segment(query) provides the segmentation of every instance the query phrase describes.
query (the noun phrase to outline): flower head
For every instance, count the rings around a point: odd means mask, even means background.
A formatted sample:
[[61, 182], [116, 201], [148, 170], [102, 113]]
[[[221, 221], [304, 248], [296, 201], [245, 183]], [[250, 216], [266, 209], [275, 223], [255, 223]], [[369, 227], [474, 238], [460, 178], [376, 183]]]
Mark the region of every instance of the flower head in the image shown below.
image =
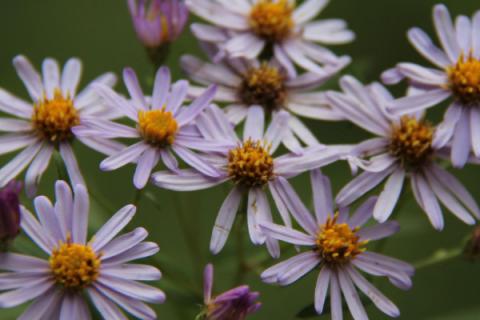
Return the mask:
[[20, 209], [19, 194], [23, 185], [17, 181], [10, 181], [5, 187], [0, 190], [0, 243], [6, 244], [9, 241], [15, 238], [19, 234], [20, 230], [20, 224], [21, 220]]
[[188, 10], [185, 5], [183, 0], [128, 0], [129, 10], [133, 21], [133, 25], [138, 38], [147, 48], [158, 48], [177, 39], [181, 34], [188, 19]]
[[100, 119], [90, 119], [74, 129], [75, 134], [84, 137], [98, 136], [107, 139], [122, 138], [135, 139], [133, 144], [109, 155], [100, 165], [101, 169], [107, 171], [115, 170], [129, 163], [136, 163], [137, 167], [133, 179], [135, 187], [139, 189], [145, 187], [152, 171], [161, 160], [166, 167], [173, 171], [179, 170], [179, 165], [174, 153], [186, 163], [200, 172], [210, 177], [219, 177], [221, 173], [191, 150], [199, 150], [206, 151], [218, 148], [217, 144], [212, 140], [208, 141], [201, 139], [193, 124], [196, 119], [209, 104], [215, 93], [216, 88], [213, 84], [188, 106], [184, 105], [189, 85], [187, 81], [181, 80], [171, 85], [171, 75], [168, 68], [163, 67], [158, 70], [155, 80], [153, 94], [151, 99], [144, 96], [136, 75], [132, 69], [128, 68], [124, 70], [124, 81], [132, 99], [129, 101], [106, 86], [99, 85], [95, 87], [98, 93], [112, 106], [132, 121], [134, 125], [130, 126]]
[[419, 111], [438, 105], [443, 101], [451, 98], [451, 103], [445, 115], [444, 121], [441, 126], [447, 129], [445, 138], [451, 145], [451, 162], [456, 167], [463, 167], [468, 161], [471, 151], [476, 157], [480, 157], [480, 137], [477, 133], [480, 129], [480, 64], [480, 48], [478, 44], [478, 38], [480, 31], [480, 11], [477, 11], [471, 19], [465, 16], [458, 16], [454, 25], [447, 8], [441, 4], [434, 6], [433, 13], [434, 24], [442, 48], [437, 47], [425, 32], [418, 28], [409, 29], [408, 36], [411, 43], [419, 53], [435, 66], [435, 68], [428, 68], [412, 63], [400, 63], [394, 68], [386, 71], [382, 76], [384, 82], [390, 84], [398, 83], [403, 79], [407, 78], [412, 89], [417, 91], [417, 94], [393, 101], [387, 106], [389, 111], [395, 115], [401, 115]]
[[155, 268], [147, 265], [128, 263], [131, 261], [150, 256], [158, 252], [158, 246], [150, 242], [142, 242], [149, 235], [145, 229], [139, 228], [120, 236], [118, 234], [134, 216], [136, 209], [132, 204], [121, 208], [87, 243], [87, 232], [89, 209], [89, 198], [84, 186], [78, 185], [72, 191], [65, 182], [59, 180], [56, 184], [56, 202], [54, 206], [47, 197], [41, 196], [34, 199], [38, 220], [25, 207], [21, 206], [23, 231], [49, 256], [48, 260], [14, 253], [0, 253], [0, 269], [5, 270], [2, 276], [8, 282], [7, 291], [0, 294], [0, 308], [10, 308], [34, 299], [21, 317], [25, 319], [39, 318], [46, 319], [67, 319], [71, 317], [70, 310], [76, 310], [79, 319], [90, 319], [90, 312], [84, 297], [88, 296], [104, 319], [125, 318], [120, 308], [137, 318], [148, 319], [156, 318], [155, 312], [142, 301], [153, 303], [162, 303], [165, 299], [164, 293], [158, 289], [139, 282], [161, 279], [161, 272]]
[[205, 310], [204, 312], [207, 320], [221, 320], [225, 319], [234, 320], [243, 320], [250, 314], [254, 313], [261, 307], [261, 303], [257, 301], [259, 294], [258, 292], [252, 292], [248, 286], [243, 285], [229, 290], [214, 297], [212, 296], [213, 280], [213, 265], [209, 264], [205, 267], [204, 274], [204, 298]]
[[[285, 68], [273, 59], [269, 61], [234, 59], [225, 59], [218, 63], [204, 62], [193, 56], [186, 55], [181, 58], [181, 66], [190, 77], [201, 85], [214, 84], [218, 86], [214, 101], [221, 103], [226, 103], [225, 111], [228, 118], [235, 126], [245, 120], [250, 106], [261, 106], [267, 115], [272, 115], [282, 111], [290, 112], [290, 119], [283, 136], [282, 143], [292, 152], [301, 153], [302, 145], [312, 146], [320, 143], [298, 116], [321, 120], [340, 120], [343, 116], [331, 109], [325, 98], [325, 92], [314, 90], [333, 77], [349, 63], [349, 58], [340, 59], [336, 66], [324, 66], [322, 73], [315, 73], [309, 72], [298, 75], [295, 69], [289, 70]], [[192, 88], [190, 94], [197, 97], [200, 91], [196, 88]], [[208, 46], [205, 46], [207, 53], [209, 52]]]
[[444, 157], [450, 129], [444, 125], [434, 127], [424, 120], [421, 112], [415, 112], [404, 115], [392, 115], [387, 112], [387, 107], [394, 104], [395, 100], [385, 88], [377, 83], [365, 87], [355, 79], [348, 76], [340, 80], [343, 93], [331, 92], [326, 95], [333, 106], [349, 120], [364, 129], [374, 134], [376, 137], [361, 143], [352, 149], [351, 165], [355, 167], [359, 166], [364, 170], [341, 190], [336, 199], [338, 206], [347, 206], [386, 179], [385, 186], [374, 209], [373, 216], [380, 222], [385, 222], [391, 214], [402, 191], [405, 179], [409, 178], [415, 198], [420, 206], [425, 212], [434, 228], [441, 230], [444, 226], [443, 216], [439, 201], [461, 220], [468, 224], [474, 224], [475, 220], [472, 216], [480, 218], [480, 210], [472, 197], [456, 178], [437, 164], [437, 160]]
[[88, 118], [105, 119], [115, 118], [118, 114], [104, 105], [97, 95], [92, 91], [92, 83], [100, 83], [111, 88], [116, 82], [115, 74], [107, 73], [100, 76], [83, 90], [77, 94], [77, 88], [81, 79], [82, 65], [78, 59], [72, 58], [67, 61], [61, 73], [58, 61], [50, 58], [44, 60], [42, 66], [42, 75], [40, 75], [26, 58], [20, 55], [14, 58], [13, 63], [18, 75], [23, 82], [30, 96], [32, 101], [27, 102], [0, 88], [0, 110], [12, 116], [2, 120], [3, 131], [8, 133], [0, 136], [1, 154], [23, 149], [18, 155], [0, 169], [0, 187], [4, 186], [28, 167], [25, 178], [25, 188], [28, 196], [32, 197], [36, 194], [37, 185], [48, 166], [53, 153], [58, 150], [65, 164], [70, 180], [75, 184], [84, 182], [76, 159], [71, 144], [74, 140], [78, 140], [93, 149], [105, 153], [118, 150], [119, 144], [109, 142], [104, 139], [97, 137], [81, 138], [74, 135], [73, 128]]
[[355, 287], [365, 294], [377, 308], [389, 316], [397, 317], [400, 313], [397, 307], [365, 278], [359, 271], [360, 270], [372, 276], [383, 276], [388, 278], [393, 285], [406, 290], [412, 286], [411, 280], [414, 270], [412, 266], [402, 261], [369, 251], [366, 243], [388, 237], [399, 230], [399, 225], [395, 222], [388, 222], [365, 227], [363, 226], [371, 217], [377, 198], [372, 196], [350, 216], [347, 208], [339, 208], [335, 212], [329, 179], [318, 170], [313, 170], [311, 176], [315, 214], [314, 218], [303, 204], [293, 189], [282, 179], [283, 187], [280, 194], [292, 215], [305, 232], [300, 232], [292, 228], [261, 221], [260, 226], [265, 233], [272, 237], [306, 249], [307, 250], [264, 271], [261, 276], [264, 282], [279, 284], [283, 286], [292, 284], [317, 267], [320, 269], [315, 291], [314, 305], [318, 314], [322, 314], [327, 296], [330, 300], [332, 319], [341, 319], [343, 312], [341, 295], [345, 297], [346, 303], [354, 319], [369, 319]]
[[[205, 189], [228, 181], [232, 181], [232, 189], [220, 208], [213, 230], [209, 249], [216, 255], [224, 247], [236, 216], [241, 207], [242, 200], [246, 202], [248, 226], [251, 240], [254, 244], [266, 244], [271, 255], [275, 257], [279, 255], [279, 249], [277, 241], [265, 236], [258, 227], [259, 221], [272, 221], [271, 210], [266, 196], [269, 189], [277, 205], [281, 201], [278, 197], [279, 189], [278, 179], [282, 177], [292, 177], [308, 170], [330, 164], [340, 158], [341, 152], [335, 148], [321, 145], [305, 149], [301, 155], [289, 154], [278, 157], [273, 156], [285, 134], [285, 127], [289, 120], [289, 115], [284, 110], [274, 114], [269, 127], [264, 131], [265, 111], [259, 106], [252, 106], [248, 110], [242, 139], [239, 139], [222, 110], [215, 106], [211, 106], [202, 115], [197, 118], [196, 125], [201, 134], [207, 139], [212, 140], [216, 139], [218, 143], [217, 149], [209, 152], [203, 156], [222, 174], [216, 178], [207, 177], [198, 172], [187, 170], [172, 172], [158, 172], [153, 174], [153, 183], [160, 187], [177, 191], [187, 191]], [[291, 222], [288, 212], [280, 210], [282, 218], [287, 225]], [[284, 206], [279, 204], [279, 208]]]
[[220, 51], [216, 56], [216, 61], [223, 57], [253, 59], [258, 57], [270, 48], [278, 62], [291, 71], [294, 64], [310, 71], [322, 74], [323, 70], [322, 65], [338, 65], [344, 57], [339, 57], [326, 48], [315, 43], [328, 45], [341, 44], [350, 42], [356, 37], [346, 26], [345, 22], [337, 19], [333, 20], [313, 21], [326, 5], [328, 1], [308, 0], [297, 6], [298, 1], [276, 0], [259, 0], [235, 2], [235, 3], [216, 0], [186, 0], [186, 4], [191, 11], [205, 20], [213, 24], [213, 26], [196, 23], [192, 25], [192, 32], [201, 41], [215, 45]]

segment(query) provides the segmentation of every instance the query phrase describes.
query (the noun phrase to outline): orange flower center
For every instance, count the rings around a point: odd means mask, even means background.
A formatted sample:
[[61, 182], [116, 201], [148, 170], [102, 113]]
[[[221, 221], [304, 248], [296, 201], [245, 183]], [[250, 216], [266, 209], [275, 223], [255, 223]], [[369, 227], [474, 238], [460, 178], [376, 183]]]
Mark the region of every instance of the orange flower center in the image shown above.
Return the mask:
[[249, 23], [255, 34], [264, 39], [272, 42], [281, 41], [289, 35], [294, 26], [294, 22], [292, 18], [292, 15], [294, 7], [286, 0], [279, 0], [274, 2], [273, 0], [260, 0], [252, 7], [249, 18]]
[[178, 129], [178, 124], [172, 113], [163, 109], [157, 109], [159, 110], [140, 111], [138, 115], [138, 130], [146, 142], [157, 147], [163, 147], [171, 145], [174, 141], [179, 128]]
[[480, 60], [475, 58], [471, 55], [467, 58], [461, 55], [456, 65], [449, 67], [447, 71], [449, 78], [449, 87], [453, 92], [457, 99], [464, 104], [469, 105], [475, 105], [480, 103]]

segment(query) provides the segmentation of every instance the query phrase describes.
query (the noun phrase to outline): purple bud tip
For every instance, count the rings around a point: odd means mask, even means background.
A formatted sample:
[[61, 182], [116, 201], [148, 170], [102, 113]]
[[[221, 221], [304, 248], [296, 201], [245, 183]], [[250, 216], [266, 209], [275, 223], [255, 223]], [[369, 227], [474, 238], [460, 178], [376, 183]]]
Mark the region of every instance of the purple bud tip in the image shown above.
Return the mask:
[[0, 241], [4, 244], [13, 239], [17, 236], [20, 230], [20, 209], [19, 194], [22, 188], [22, 183], [18, 181], [10, 181], [5, 187], [0, 190]]

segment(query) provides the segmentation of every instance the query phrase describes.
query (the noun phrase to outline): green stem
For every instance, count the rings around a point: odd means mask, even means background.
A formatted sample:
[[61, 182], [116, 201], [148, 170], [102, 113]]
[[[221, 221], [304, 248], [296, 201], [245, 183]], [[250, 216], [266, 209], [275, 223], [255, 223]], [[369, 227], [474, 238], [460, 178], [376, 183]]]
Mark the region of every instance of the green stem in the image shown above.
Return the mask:
[[413, 264], [416, 269], [421, 269], [433, 266], [450, 260], [461, 256], [464, 250], [463, 248], [455, 248], [451, 249], [440, 249], [435, 252], [430, 256]]
[[236, 231], [236, 249], [238, 261], [236, 280], [235, 286], [236, 285], [243, 283], [248, 269], [245, 257], [244, 236], [244, 229], [246, 213], [246, 210], [242, 210], [240, 213], [238, 218], [235, 233]]
[[66, 183], [70, 184], [68, 173], [62, 158], [58, 151], [59, 150], [55, 150], [54, 154], [53, 152], [53, 157], [57, 171], [58, 179], [61, 180], [65, 181]]
[[135, 191], [134, 196], [132, 202], [132, 204], [138, 207], [138, 205], [140, 202], [144, 193], [145, 188], [140, 189], [136, 189], [135, 187]]

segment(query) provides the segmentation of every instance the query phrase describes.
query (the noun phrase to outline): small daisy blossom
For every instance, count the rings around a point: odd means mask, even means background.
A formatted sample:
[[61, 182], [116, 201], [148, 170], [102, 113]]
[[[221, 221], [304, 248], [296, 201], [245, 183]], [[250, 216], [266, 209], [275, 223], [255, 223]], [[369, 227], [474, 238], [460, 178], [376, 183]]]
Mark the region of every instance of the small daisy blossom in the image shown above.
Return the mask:
[[77, 135], [84, 136], [98, 136], [104, 139], [127, 138], [140, 140], [118, 152], [113, 153], [99, 164], [101, 169], [107, 171], [115, 170], [129, 163], [136, 163], [136, 169], [133, 180], [135, 187], [141, 189], [146, 185], [152, 171], [161, 159], [166, 167], [173, 171], [179, 170], [177, 160], [172, 151], [186, 163], [207, 176], [218, 177], [219, 175], [215, 168], [189, 149], [200, 149], [205, 152], [219, 147], [215, 144], [200, 138], [192, 128], [192, 124], [197, 117], [209, 104], [216, 90], [215, 86], [210, 87], [187, 107], [183, 105], [189, 85], [187, 81], [181, 80], [171, 85], [171, 75], [168, 68], [163, 67], [158, 70], [155, 80], [152, 99], [146, 99], [141, 89], [135, 72], [129, 68], [125, 69], [123, 75], [124, 81], [132, 100], [125, 99], [108, 87], [103, 85], [94, 86], [98, 93], [111, 106], [117, 109], [136, 124], [135, 128], [122, 124], [100, 119], [90, 119], [74, 129]]
[[196, 125], [206, 139], [216, 139], [220, 142], [224, 141], [229, 145], [205, 155], [216, 168], [221, 175], [217, 178], [212, 178], [191, 170], [183, 170], [179, 172], [158, 172], [153, 174], [153, 183], [162, 188], [178, 191], [190, 191], [204, 189], [230, 181], [235, 184], [220, 208], [213, 230], [210, 245], [210, 249], [215, 255], [224, 247], [243, 198], [248, 194], [247, 208], [246, 212], [249, 232], [251, 240], [254, 244], [266, 244], [271, 255], [275, 257], [279, 256], [278, 242], [264, 236], [258, 226], [258, 221], [272, 221], [271, 212], [265, 189], [268, 187], [279, 209], [285, 224], [290, 225], [290, 218], [283, 208], [282, 201], [279, 196], [281, 192], [277, 182], [279, 177], [292, 177], [308, 170], [330, 164], [340, 158], [340, 153], [337, 149], [319, 145], [310, 149], [320, 152], [312, 152], [307, 148], [302, 155], [289, 154], [275, 158], [272, 156], [279, 146], [289, 115], [285, 111], [281, 111], [274, 116], [268, 128], [264, 133], [265, 114], [263, 108], [255, 106], [249, 108], [242, 141], [238, 138], [226, 116], [217, 106], [211, 106], [197, 120]]
[[92, 117], [103, 119], [109, 119], [118, 115], [107, 109], [92, 89], [92, 83], [102, 83], [106, 86], [113, 86], [117, 80], [113, 73], [107, 73], [97, 78], [81, 92], [77, 94], [77, 88], [81, 78], [82, 66], [81, 61], [73, 57], [67, 61], [62, 72], [56, 60], [47, 57], [42, 63], [42, 77], [24, 56], [18, 55], [12, 61], [18, 75], [23, 82], [33, 102], [27, 102], [0, 88], [0, 111], [16, 118], [8, 117], [0, 118], [0, 131], [7, 133], [0, 136], [0, 156], [23, 148], [20, 153], [0, 169], [0, 188], [19, 175], [28, 166], [25, 178], [25, 186], [26, 192], [31, 198], [35, 195], [38, 182], [48, 166], [54, 150], [58, 150], [65, 164], [70, 179], [73, 184], [85, 184], [71, 145], [74, 140], [78, 140], [93, 149], [106, 154], [120, 149], [120, 145], [98, 137], [80, 138], [72, 132], [72, 128], [83, 120]]
[[303, 252], [264, 271], [261, 276], [263, 282], [279, 284], [283, 286], [292, 284], [315, 268], [320, 266], [320, 272], [316, 283], [314, 305], [318, 314], [323, 314], [326, 297], [330, 295], [331, 319], [343, 319], [342, 292], [350, 312], [355, 320], [368, 319], [367, 315], [355, 287], [365, 294], [379, 310], [392, 317], [397, 317], [400, 313], [397, 307], [365, 278], [358, 269], [372, 276], [386, 276], [392, 284], [402, 289], [408, 289], [412, 286], [411, 277], [414, 273], [414, 268], [409, 264], [396, 259], [366, 250], [366, 243], [388, 237], [399, 230], [399, 224], [393, 221], [362, 227], [371, 217], [377, 197], [371, 197], [350, 216], [347, 208], [341, 208], [335, 213], [329, 179], [318, 170], [313, 170], [311, 176], [315, 217], [307, 210], [293, 189], [287, 188], [288, 197], [287, 204], [297, 222], [306, 232], [301, 232], [287, 227], [261, 221], [260, 226], [266, 234], [279, 240], [301, 247], [307, 247], [308, 251]]
[[407, 114], [402, 116], [390, 115], [386, 110], [386, 106], [391, 105], [394, 99], [384, 87], [377, 83], [365, 87], [351, 76], [341, 78], [340, 83], [344, 93], [330, 92], [326, 94], [333, 107], [343, 113], [345, 117], [358, 126], [378, 136], [365, 141], [352, 149], [351, 162], [365, 170], [357, 176], [340, 191], [336, 199], [338, 206], [347, 206], [386, 179], [384, 188], [374, 209], [373, 216], [380, 222], [386, 221], [391, 214], [401, 194], [405, 179], [410, 178], [411, 185], [416, 201], [426, 214], [435, 229], [442, 230], [445, 224], [439, 201], [461, 220], [468, 224], [475, 224], [475, 219], [471, 216], [480, 217], [480, 210], [474, 199], [456, 178], [436, 163], [436, 159], [444, 157], [445, 146], [448, 141], [448, 128], [435, 128], [425, 121], [421, 112]]
[[[323, 68], [323, 73], [305, 73], [299, 76], [294, 69], [289, 72], [274, 59], [269, 62], [260, 62], [259, 60], [225, 59], [218, 63], [208, 63], [190, 55], [184, 55], [181, 60], [182, 68], [192, 79], [201, 85], [209, 85], [214, 84], [218, 86], [214, 101], [226, 104], [225, 111], [229, 120], [236, 125], [243, 121], [246, 117], [249, 107], [256, 105], [262, 106], [267, 114], [276, 113], [281, 110], [286, 110], [291, 114], [287, 131], [282, 142], [286, 147], [295, 152], [301, 147], [299, 141], [309, 146], [319, 144], [318, 140], [296, 115], [308, 118], [323, 120], [339, 120], [343, 119], [340, 114], [329, 107], [324, 96], [324, 92], [313, 90], [333, 77], [350, 62], [349, 58], [341, 59], [338, 64], [334, 66], [328, 65]], [[189, 94], [195, 97], [202, 93], [205, 88], [191, 87]], [[207, 53], [212, 52], [205, 45]]]
[[355, 37], [354, 33], [347, 29], [346, 22], [339, 19], [333, 19], [312, 21], [324, 8], [328, 4], [329, 0], [307, 0], [297, 7], [296, 0], [237, 0], [233, 1], [217, 0], [187, 0], [186, 3], [190, 11], [214, 25], [192, 24], [191, 30], [199, 40], [215, 44], [221, 50], [216, 61], [226, 55], [233, 58], [241, 57], [249, 59], [257, 58], [268, 49], [272, 47], [273, 53], [277, 60], [289, 70], [293, 69], [293, 63], [309, 71], [323, 73], [323, 68], [319, 65], [336, 65], [343, 57], [339, 57], [326, 48], [317, 44], [333, 45], [351, 42]]
[[34, 300], [18, 319], [24, 320], [37, 319], [88, 320], [91, 316], [84, 295], [88, 296], [93, 304], [104, 319], [128, 319], [118, 306], [136, 318], [145, 319], [156, 319], [156, 313], [142, 301], [153, 303], [162, 303], [165, 299], [164, 293], [157, 288], [138, 282], [157, 280], [161, 277], [160, 271], [152, 266], [128, 263], [131, 261], [151, 256], [158, 252], [158, 246], [151, 242], [142, 242], [149, 235], [145, 229], [139, 228], [120, 236], [118, 234], [134, 216], [136, 209], [132, 204], [121, 208], [87, 243], [87, 233], [89, 209], [89, 198], [84, 185], [76, 185], [73, 194], [68, 184], [58, 180], [55, 187], [56, 193], [56, 204], [52, 204], [49, 199], [43, 196], [36, 197], [34, 202], [38, 220], [25, 207], [21, 207], [22, 218], [21, 229], [49, 256], [49, 260], [13, 253], [0, 253], [0, 269], [8, 271], [0, 274], [1, 281], [0, 308], [10, 308]]
[[212, 264], [208, 264], [205, 268], [204, 273], [204, 298], [205, 310], [203, 313], [207, 320], [243, 320], [250, 314], [254, 313], [261, 307], [261, 303], [256, 301], [259, 296], [259, 292], [252, 292], [248, 286], [244, 285], [231, 289], [215, 297], [212, 296], [213, 278], [214, 269]]
[[434, 106], [449, 98], [454, 99], [446, 113], [442, 126], [449, 128], [449, 137], [452, 141], [451, 160], [454, 167], [461, 168], [467, 163], [471, 150], [476, 157], [480, 157], [480, 13], [478, 10], [471, 19], [465, 16], [458, 16], [454, 26], [447, 8], [441, 4], [435, 6], [433, 12], [434, 24], [442, 49], [435, 46], [427, 34], [419, 28], [412, 28], [408, 33], [408, 38], [417, 51], [433, 64], [437, 68], [427, 68], [411, 63], [400, 63], [393, 69], [387, 71], [381, 76], [384, 82], [390, 84], [399, 83], [402, 79], [407, 78], [411, 87], [418, 90], [418, 94], [394, 101], [388, 109], [396, 115], [414, 112]]

